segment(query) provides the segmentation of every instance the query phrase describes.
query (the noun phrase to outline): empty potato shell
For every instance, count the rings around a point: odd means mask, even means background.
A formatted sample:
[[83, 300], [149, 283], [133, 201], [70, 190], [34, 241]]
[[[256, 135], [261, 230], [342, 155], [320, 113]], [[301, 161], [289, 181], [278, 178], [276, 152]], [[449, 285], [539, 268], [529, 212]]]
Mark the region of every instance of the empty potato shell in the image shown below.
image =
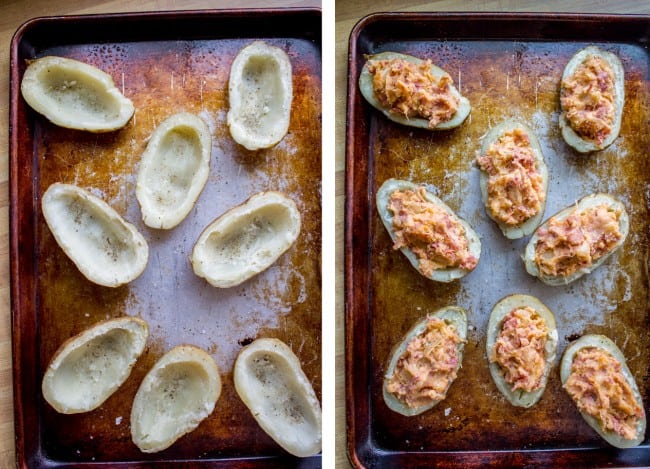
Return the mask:
[[231, 287], [239, 284], [268, 268], [295, 242], [300, 231], [301, 221], [300, 214], [294, 202], [282, 193], [270, 191], [255, 194], [242, 204], [227, 211], [208, 226], [199, 237], [192, 251], [191, 264], [196, 275], [204, 278], [214, 286], [222, 288]]
[[321, 408], [313, 389], [302, 369], [299, 360], [288, 346], [278, 339], [263, 338], [254, 341], [239, 353], [234, 368], [234, 382], [236, 391], [255, 419], [266, 433], [288, 452], [296, 456], [305, 457], [318, 453], [321, 449]]
[[182, 436], [192, 431], [206, 418], [212, 413], [221, 392], [221, 380], [218, 367], [210, 355], [201, 349], [189, 344], [175, 347], [158, 360], [144, 378], [135, 396], [131, 413], [131, 428], [132, 440], [142, 452], [151, 453], [166, 449]]
[[189, 213], [203, 189], [208, 178], [211, 152], [211, 137], [209, 128], [201, 118], [189, 113], [179, 113], [166, 118], [154, 131], [141, 158], [136, 187], [136, 194], [141, 210], [144, 223], [152, 228], [169, 229], [179, 224]]
[[42, 390], [45, 400], [60, 413], [71, 414], [90, 411], [100, 406], [126, 381], [134, 365], [144, 349], [149, 333], [148, 325], [145, 321], [134, 317], [123, 317], [98, 323], [66, 341], [55, 353], [48, 366], [42, 382]]
[[124, 220], [118, 213], [102, 200], [85, 190], [71, 184], [54, 183], [47, 189], [42, 198], [42, 209], [45, 220], [58, 244], [88, 280], [103, 286], [116, 287], [137, 278], [145, 269], [148, 259], [148, 246], [144, 238], [133, 225]]
[[26, 102], [35, 110], [58, 126], [94, 132], [104, 132], [116, 130], [126, 125], [134, 113], [134, 105], [115, 86], [111, 76], [95, 67], [73, 59], [53, 56], [47, 56], [32, 61], [25, 71], [21, 84], [21, 92]]
[[270, 147], [278, 143], [288, 131], [293, 93], [291, 61], [283, 50], [260, 41], [255, 41], [241, 50], [235, 58], [231, 66], [229, 82], [229, 102], [230, 108], [227, 115], [227, 121], [231, 135], [235, 141], [249, 150], [256, 150]]

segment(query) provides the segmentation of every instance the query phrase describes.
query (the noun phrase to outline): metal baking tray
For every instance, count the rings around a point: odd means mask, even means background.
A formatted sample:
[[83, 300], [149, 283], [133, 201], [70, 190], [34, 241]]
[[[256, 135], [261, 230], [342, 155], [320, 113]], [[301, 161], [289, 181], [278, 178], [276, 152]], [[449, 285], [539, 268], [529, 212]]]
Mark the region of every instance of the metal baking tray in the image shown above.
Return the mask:
[[[560, 355], [569, 341], [589, 332], [608, 334], [622, 349], [644, 397], [647, 414], [650, 395], [650, 336], [647, 332], [650, 319], [649, 255], [650, 251], [650, 168], [646, 160], [650, 146], [649, 17], [566, 14], [497, 14], [379, 13], [360, 20], [350, 36], [346, 158], [345, 281], [347, 437], [349, 457], [356, 467], [478, 467], [490, 464], [502, 466], [641, 466], [650, 464], [649, 437], [636, 449], [620, 450], [610, 447], [584, 422], [561, 386], [556, 361], [545, 394], [537, 405], [529, 409], [514, 408], [500, 395], [489, 374], [485, 349], [485, 330], [492, 305], [510, 293], [534, 294], [557, 314]], [[528, 123], [539, 137], [550, 172], [550, 187], [545, 219], [582, 196], [604, 190], [623, 200], [631, 216], [631, 232], [622, 250], [592, 274], [564, 287], [548, 287], [526, 273], [520, 257], [527, 239], [509, 242], [487, 216], [480, 199], [478, 167], [473, 163], [482, 138], [490, 127], [512, 116]], [[377, 214], [374, 197], [379, 185], [391, 176], [427, 184], [480, 234], [484, 246], [478, 268], [461, 280], [447, 284], [435, 283], [419, 275], [400, 252], [396, 252]], [[470, 327], [463, 365], [445, 400], [429, 411], [410, 419], [390, 411], [382, 400], [381, 385], [391, 349], [418, 319], [450, 303], [467, 308]], [[401, 126], [390, 121], [364, 101], [356, 83], [367, 54], [393, 50], [429, 59], [449, 72], [461, 93], [469, 98], [473, 110], [465, 123], [455, 130], [436, 132]], [[622, 131], [615, 143], [605, 151], [580, 156], [564, 143], [558, 128], [559, 84], [563, 68], [573, 53], [591, 43], [616, 53], [624, 64], [626, 98]]]
[[[319, 397], [321, 392], [321, 203], [320, 199], [321, 149], [321, 14], [319, 9], [221, 10], [40, 18], [28, 21], [16, 32], [11, 45], [10, 168], [11, 279], [16, 450], [19, 467], [148, 467], [156, 463], [186, 467], [213, 465], [239, 467], [320, 467], [320, 455], [300, 460], [289, 456], [262, 431], [233, 389], [232, 366], [240, 348], [258, 337], [278, 337], [294, 349]], [[58, 247], [40, 212], [40, 196], [55, 181], [74, 183], [92, 190], [138, 227], [149, 243], [150, 257], [145, 273], [129, 285], [114, 289], [97, 286], [86, 280]], [[216, 289], [194, 275], [187, 258], [201, 230], [222, 212], [262, 190], [281, 190], [295, 200], [302, 215], [302, 231], [295, 245], [268, 270], [236, 288]], [[127, 382], [98, 409], [85, 414], [67, 415], [57, 414], [42, 398], [40, 384], [45, 368], [60, 343], [98, 321], [124, 315], [139, 315], [150, 324], [150, 340]], [[161, 355], [173, 347], [187, 342], [208, 350], [220, 367], [224, 389], [212, 415], [170, 448], [157, 454], [144, 454], [131, 442], [129, 420], [132, 400], [145, 373]], [[134, 191], [138, 160], [153, 129], [169, 115], [182, 111], [197, 113], [208, 122], [213, 138], [210, 178], [196, 205], [181, 225], [167, 232], [144, 227]], [[82, 60], [105, 70], [136, 106], [135, 115], [125, 129], [105, 134], [94, 134], [56, 127], [28, 107], [20, 95], [20, 82], [28, 60], [46, 55], [59, 55]], [[275, 148], [249, 153], [230, 138], [226, 123], [228, 78], [231, 60], [243, 46], [259, 38], [285, 50], [292, 60], [294, 97], [289, 132]]]

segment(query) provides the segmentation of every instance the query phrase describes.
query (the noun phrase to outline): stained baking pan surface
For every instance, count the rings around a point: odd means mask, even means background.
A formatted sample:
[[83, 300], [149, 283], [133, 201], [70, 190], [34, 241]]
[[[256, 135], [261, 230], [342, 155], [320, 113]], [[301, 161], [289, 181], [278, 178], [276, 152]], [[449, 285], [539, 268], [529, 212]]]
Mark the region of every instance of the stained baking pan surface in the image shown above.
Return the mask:
[[[583, 420], [561, 386], [556, 362], [543, 398], [531, 409], [514, 408], [499, 393], [489, 374], [485, 349], [485, 333], [491, 307], [507, 294], [533, 294], [554, 311], [558, 321], [560, 355], [569, 341], [589, 332], [607, 334], [621, 347], [640, 388], [648, 413], [650, 349], [650, 288], [648, 275], [650, 223], [650, 167], [647, 163], [650, 92], [647, 46], [650, 18], [643, 16], [385, 13], [368, 16], [358, 23], [350, 36], [346, 160], [345, 272], [346, 276], [346, 380], [348, 451], [352, 462], [359, 467], [478, 467], [488, 464], [511, 466], [642, 466], [650, 464], [650, 449], [647, 438], [637, 449], [620, 450], [607, 446]], [[564, 287], [548, 287], [526, 273], [520, 256], [527, 240], [508, 241], [486, 214], [480, 198], [478, 169], [473, 162], [483, 136], [491, 127], [511, 117], [527, 123], [539, 137], [551, 176], [545, 219], [586, 194], [608, 192], [623, 200], [631, 217], [631, 232], [623, 248], [596, 272]], [[389, 177], [424, 183], [473, 226], [482, 238], [483, 248], [479, 266], [463, 279], [447, 284], [435, 283], [419, 275], [392, 243], [376, 212], [375, 199], [376, 190]], [[404, 417], [388, 409], [382, 398], [381, 385], [392, 348], [416, 321], [444, 306], [453, 304], [467, 308], [470, 327], [463, 365], [444, 402], [417, 417]], [[451, 131], [432, 132], [394, 124], [364, 101], [356, 83], [366, 55], [391, 50], [429, 59], [449, 72], [459, 90], [472, 104], [471, 116], [459, 127]], [[575, 52], [591, 43], [617, 54], [624, 65], [626, 98], [621, 135], [609, 149], [589, 155], [576, 154], [563, 140], [558, 129], [559, 84], [564, 66]]]
[[[43, 18], [30, 21], [18, 29], [11, 46], [11, 268], [17, 453], [20, 467], [147, 466], [155, 462], [186, 467], [218, 465], [237, 467], [320, 467], [320, 456], [299, 460], [289, 456], [262, 431], [233, 389], [232, 368], [239, 349], [259, 337], [278, 337], [295, 351], [320, 399], [321, 382], [320, 195], [321, 154], [321, 15], [319, 9], [291, 9], [283, 10], [245, 10], [155, 13]], [[92, 190], [138, 228], [149, 242], [149, 263], [143, 275], [128, 285], [113, 289], [97, 286], [86, 280], [60, 249], [45, 224], [40, 209], [41, 194], [54, 182], [73, 183]], [[265, 272], [236, 287], [218, 290], [193, 274], [188, 258], [200, 233], [213, 219], [258, 191], [281, 190], [295, 201], [302, 216], [302, 230], [295, 245]], [[150, 324], [150, 340], [127, 382], [96, 411], [75, 415], [59, 415], [41, 397], [40, 382], [48, 362], [61, 342], [98, 321], [124, 315], [140, 316]], [[143, 376], [166, 351], [179, 344], [194, 344], [206, 350], [221, 368], [223, 391], [212, 415], [166, 451], [143, 455], [131, 441], [129, 424], [131, 403]], [[208, 123], [213, 141], [209, 181], [192, 211], [178, 227], [169, 231], [150, 229], [143, 224], [134, 190], [139, 159], [154, 128], [170, 115], [183, 111], [196, 113]], [[93, 134], [56, 127], [30, 109], [20, 95], [20, 81], [28, 60], [48, 55], [66, 56], [92, 64], [109, 73], [120, 90], [135, 103], [136, 113], [124, 129], [106, 134]], [[259, 38], [286, 51], [292, 63], [294, 95], [289, 133], [275, 148], [249, 153], [230, 138], [226, 122], [230, 63], [241, 48]]]

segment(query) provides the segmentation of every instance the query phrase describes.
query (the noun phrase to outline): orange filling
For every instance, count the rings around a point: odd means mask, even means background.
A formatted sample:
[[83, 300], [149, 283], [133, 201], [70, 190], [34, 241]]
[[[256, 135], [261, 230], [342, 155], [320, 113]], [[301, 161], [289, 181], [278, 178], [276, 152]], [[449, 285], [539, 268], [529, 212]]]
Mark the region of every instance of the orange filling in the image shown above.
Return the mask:
[[397, 362], [392, 376], [388, 380], [386, 387], [387, 391], [412, 408], [423, 406], [435, 401], [439, 401], [445, 398], [449, 387], [456, 377], [460, 358], [458, 347], [463, 341], [457, 334], [455, 327], [438, 318], [430, 318], [424, 331], [410, 341], [406, 349]]
[[545, 356], [545, 348], [549, 331], [544, 319], [533, 309], [529, 307], [516, 308], [504, 317], [500, 334], [492, 350], [490, 361], [498, 364], [504, 372], [504, 378], [506, 382], [512, 385], [512, 391], [519, 389], [530, 392], [541, 388], [543, 375], [546, 367]]
[[451, 267], [457, 267], [467, 270], [471, 270], [477, 265], [478, 261], [469, 251], [468, 242], [464, 228], [454, 216], [438, 206], [425, 199], [426, 190], [420, 186], [417, 190], [394, 191], [390, 196], [388, 208], [393, 214], [393, 227], [395, 234], [394, 250], [405, 246], [412, 250], [419, 259], [419, 267], [423, 275], [430, 277], [435, 270]]
[[634, 439], [637, 435], [637, 426], [639, 422], [645, 415], [643, 408], [638, 404], [630, 385], [621, 372], [622, 364], [604, 349], [593, 347], [588, 347], [580, 350], [575, 354], [572, 365], [571, 374], [564, 385], [565, 389], [575, 402], [579, 410], [595, 418], [603, 430], [613, 432], [626, 439]]
[[592, 56], [577, 67], [573, 75], [562, 82], [563, 88], [561, 99], [562, 108], [566, 113], [566, 117], [572, 129], [583, 138], [601, 144], [610, 135], [615, 116], [615, 99], [614, 74], [609, 64], [601, 58], [596, 56]]
[[435, 77], [431, 71], [431, 60], [415, 64], [403, 59], [396, 58], [389, 60], [368, 60], [368, 70], [373, 76], [373, 87], [376, 98], [393, 113], [400, 114], [408, 118], [413, 117], [427, 119], [431, 128], [452, 118], [458, 109], [460, 99], [451, 92], [452, 79], [446, 74], [440, 78]]
[[619, 229], [620, 209], [601, 204], [597, 206], [574, 212], [562, 220], [551, 218], [545, 227], [540, 227], [537, 232], [539, 238], [535, 250], [535, 262], [542, 274], [550, 276], [568, 276], [582, 269], [587, 268], [605, 254], [615, 248], [623, 236]]
[[489, 146], [485, 155], [478, 155], [477, 161], [480, 168], [488, 174], [488, 206], [491, 213], [498, 221], [511, 226], [521, 224], [538, 213], [545, 198], [542, 175], [540, 174], [534, 152], [531, 146], [529, 137], [523, 129], [517, 128], [507, 132]]

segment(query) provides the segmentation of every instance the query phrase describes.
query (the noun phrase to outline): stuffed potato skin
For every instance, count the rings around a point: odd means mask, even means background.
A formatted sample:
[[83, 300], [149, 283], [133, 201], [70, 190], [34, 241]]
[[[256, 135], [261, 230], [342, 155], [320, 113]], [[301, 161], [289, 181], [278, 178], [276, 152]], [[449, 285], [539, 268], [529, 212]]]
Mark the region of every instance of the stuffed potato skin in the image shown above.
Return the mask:
[[[461, 125], [469, 115], [471, 107], [468, 99], [462, 96], [452, 84], [450, 88], [452, 95], [459, 99], [459, 105], [457, 110], [451, 119], [438, 123], [435, 127], [431, 128], [427, 119], [414, 117], [409, 119], [406, 116], [393, 112], [379, 101], [375, 94], [373, 84], [373, 76], [368, 67], [368, 61], [377, 60], [386, 60], [401, 59], [417, 65], [425, 61], [411, 55], [394, 52], [383, 52], [368, 56], [362, 70], [359, 79], [359, 88], [363, 96], [369, 104], [381, 112], [390, 120], [402, 125], [432, 130], [447, 130], [455, 128]], [[439, 79], [443, 77], [449, 77], [448, 73], [442, 69], [432, 64], [431, 67], [431, 72], [433, 76]]]

